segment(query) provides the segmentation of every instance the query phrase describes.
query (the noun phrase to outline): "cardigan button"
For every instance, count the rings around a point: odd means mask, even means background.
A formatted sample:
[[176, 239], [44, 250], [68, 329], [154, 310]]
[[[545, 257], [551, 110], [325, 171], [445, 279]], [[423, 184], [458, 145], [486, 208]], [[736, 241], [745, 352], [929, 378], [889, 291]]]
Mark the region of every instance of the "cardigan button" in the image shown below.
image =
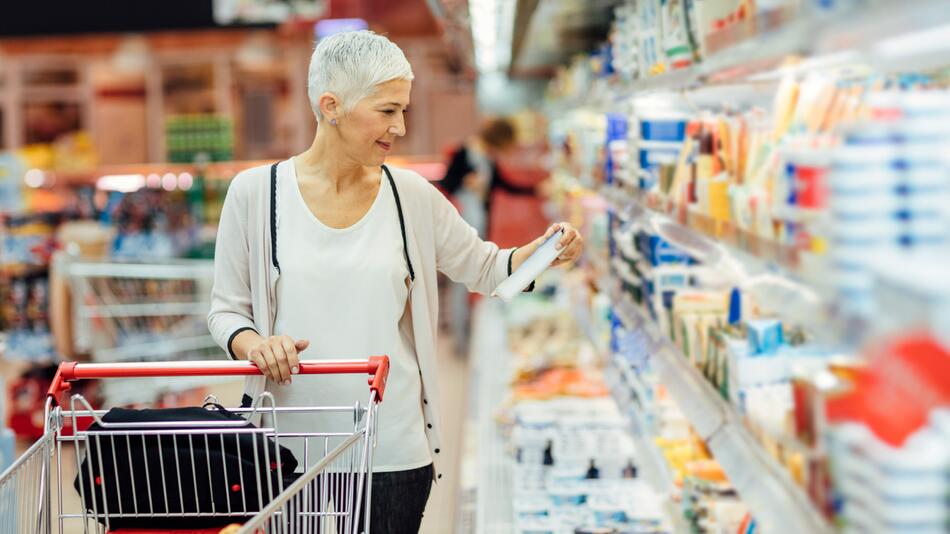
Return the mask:
[[442, 474], [438, 474], [437, 477], [439, 479], [443, 478], [442, 477]]
[[427, 424], [427, 426], [430, 430], [432, 428], [432, 424]]
[[435, 450], [434, 448], [434, 452], [437, 454], [441, 453], [440, 452], [440, 449], [436, 448]]
[[423, 399], [423, 403], [427, 405], [428, 404], [427, 399]]

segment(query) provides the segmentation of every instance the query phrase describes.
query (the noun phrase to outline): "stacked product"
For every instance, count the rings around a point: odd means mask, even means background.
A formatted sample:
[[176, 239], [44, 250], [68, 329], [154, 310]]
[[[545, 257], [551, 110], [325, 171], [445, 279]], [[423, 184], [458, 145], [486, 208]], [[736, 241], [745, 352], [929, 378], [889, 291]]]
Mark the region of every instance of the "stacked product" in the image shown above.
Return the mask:
[[3, 271], [0, 286], [3, 301], [0, 319], [7, 336], [5, 357], [11, 359], [23, 359], [35, 361], [50, 361], [54, 355], [48, 315], [49, 305], [49, 262], [56, 245], [54, 231], [64, 216], [60, 213], [34, 215], [18, 215], [5, 217], [0, 232], [2, 247], [0, 254], [0, 267]]
[[178, 163], [190, 163], [200, 156], [215, 161], [228, 161], [233, 159], [234, 149], [233, 121], [228, 117], [211, 114], [192, 114], [166, 117], [166, 144], [169, 162]]
[[830, 207], [831, 259], [840, 296], [855, 312], [869, 314], [874, 312], [874, 264], [887, 257], [907, 257], [912, 254], [927, 258], [950, 250], [950, 164], [945, 158], [950, 144], [950, 93], [943, 91], [902, 92], [877, 92], [868, 97], [869, 117], [848, 130], [842, 145], [834, 151], [830, 179]]
[[649, 456], [651, 448], [655, 448], [662, 457], [665, 465], [651, 466], [659, 480], [653, 483], [662, 488], [670, 486], [666, 479], [668, 471], [672, 478], [674, 498], [679, 501], [679, 513], [690, 525], [692, 532], [756, 532], [754, 521], [719, 465], [693, 430], [686, 418], [669, 397], [652, 367], [652, 342], [643, 330], [630, 330], [618, 321], [613, 331], [616, 350], [617, 375], [624, 377], [614, 390], [620, 405], [630, 406], [630, 417], [637, 422], [634, 426], [635, 433], [642, 436], [641, 457]]
[[839, 377], [842, 387], [823, 396], [831, 428], [827, 440], [835, 496], [829, 501], [846, 532], [908, 532], [934, 534], [945, 532], [950, 525], [950, 448], [950, 385], [945, 378], [950, 375], [950, 351], [926, 335], [912, 335], [895, 338], [874, 348], [868, 355], [871, 366]]
[[774, 0], [753, 2], [748, 0], [627, 0], [615, 9], [615, 16], [610, 35], [614, 51], [613, 55], [614, 69], [628, 79], [640, 79], [691, 66], [702, 59], [731, 45], [752, 33], [768, 29], [777, 23], [807, 12], [820, 16], [822, 12], [836, 9], [853, 2], [821, 0], [804, 2], [793, 0]]
[[622, 532], [670, 532], [659, 497], [639, 475], [639, 458], [629, 434], [629, 425], [609, 397], [599, 371], [600, 359], [580, 333], [569, 313], [553, 304], [529, 299], [512, 302], [510, 317], [519, 317], [519, 323], [509, 327], [509, 342], [516, 370], [510, 399], [501, 417], [509, 431], [509, 448], [515, 460], [514, 508], [517, 532], [573, 533], [577, 529], [615, 528]]

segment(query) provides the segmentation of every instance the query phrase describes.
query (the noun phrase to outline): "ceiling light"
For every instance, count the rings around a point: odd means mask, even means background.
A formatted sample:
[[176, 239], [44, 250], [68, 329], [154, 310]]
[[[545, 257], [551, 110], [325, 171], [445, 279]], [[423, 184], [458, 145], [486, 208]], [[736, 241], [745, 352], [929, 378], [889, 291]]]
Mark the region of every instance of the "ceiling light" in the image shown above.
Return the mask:
[[475, 47], [476, 65], [480, 72], [490, 72], [507, 69], [511, 59], [510, 55], [516, 2], [512, 0], [470, 0], [469, 8], [473, 41]]
[[126, 175], [102, 175], [96, 182], [96, 188], [100, 190], [127, 193], [134, 192], [142, 188], [145, 184], [145, 176], [140, 174], [128, 174]]

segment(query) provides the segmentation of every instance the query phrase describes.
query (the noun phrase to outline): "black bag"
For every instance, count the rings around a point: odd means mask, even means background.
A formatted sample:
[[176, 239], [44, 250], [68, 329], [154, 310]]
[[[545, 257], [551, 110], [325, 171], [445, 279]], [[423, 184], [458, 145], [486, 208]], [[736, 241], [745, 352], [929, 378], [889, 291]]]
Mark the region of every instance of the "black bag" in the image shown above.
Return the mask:
[[[285, 482], [293, 479], [297, 461], [289, 450], [281, 445], [279, 457], [273, 439], [264, 437], [261, 433], [233, 433], [234, 428], [251, 429], [257, 428], [240, 416], [214, 404], [216, 409], [193, 407], [186, 408], [137, 410], [113, 408], [101, 418], [106, 423], [207, 422], [237, 422], [242, 424], [225, 428], [210, 425], [200, 428], [171, 425], [160, 430], [186, 430], [175, 435], [129, 435], [130, 431], [156, 430], [148, 425], [105, 429], [97, 423], [90, 425], [87, 443], [77, 444], [81, 452], [88, 452], [79, 469], [74, 486], [83, 497], [87, 509], [108, 515], [110, 529], [153, 527], [157, 524], [169, 529], [211, 528], [245, 520], [265, 506], [281, 489], [277, 468], [278, 462]], [[187, 517], [182, 514], [209, 513], [225, 514], [213, 517]], [[142, 515], [135, 518], [114, 516], [120, 513]]]

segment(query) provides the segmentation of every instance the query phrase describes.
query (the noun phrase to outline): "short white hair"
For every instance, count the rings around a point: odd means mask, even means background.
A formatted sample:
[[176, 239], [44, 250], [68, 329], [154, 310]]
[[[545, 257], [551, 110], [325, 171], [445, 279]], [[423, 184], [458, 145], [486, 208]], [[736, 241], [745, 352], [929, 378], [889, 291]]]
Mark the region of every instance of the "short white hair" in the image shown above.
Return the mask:
[[322, 39], [317, 43], [310, 62], [308, 80], [308, 95], [312, 109], [319, 123], [323, 118], [319, 105], [320, 96], [327, 91], [338, 97], [345, 112], [352, 110], [360, 101], [373, 93], [377, 85], [394, 80], [413, 80], [414, 76], [411, 67], [402, 50], [386, 37], [367, 30], [338, 33]]

